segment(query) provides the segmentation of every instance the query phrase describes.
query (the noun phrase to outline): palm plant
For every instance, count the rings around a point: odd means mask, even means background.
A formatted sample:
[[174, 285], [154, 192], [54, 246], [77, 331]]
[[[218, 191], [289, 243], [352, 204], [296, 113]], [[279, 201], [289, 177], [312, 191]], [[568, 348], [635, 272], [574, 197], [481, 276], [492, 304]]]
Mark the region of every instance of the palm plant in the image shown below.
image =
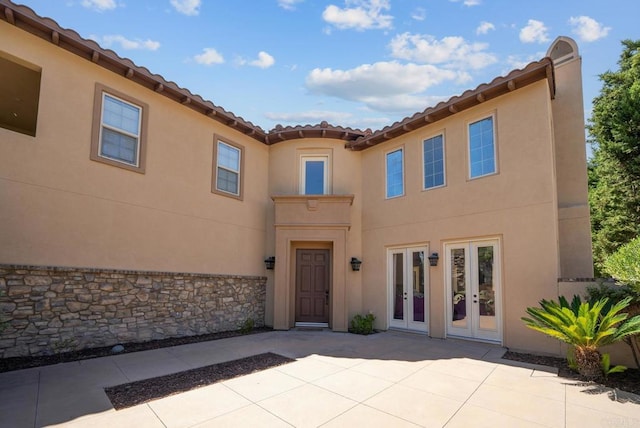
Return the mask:
[[631, 335], [640, 333], [640, 315], [627, 320], [628, 314], [622, 312], [629, 304], [632, 298], [626, 298], [614, 304], [609, 307], [607, 297], [594, 302], [582, 302], [579, 296], [575, 296], [570, 304], [565, 297], [561, 295], [559, 302], [542, 300], [539, 308], [527, 308], [527, 312], [531, 318], [523, 317], [522, 319], [528, 327], [565, 342], [573, 347], [575, 364], [580, 375], [589, 379], [597, 379], [603, 377], [603, 358], [599, 351], [600, 347], [619, 341]]

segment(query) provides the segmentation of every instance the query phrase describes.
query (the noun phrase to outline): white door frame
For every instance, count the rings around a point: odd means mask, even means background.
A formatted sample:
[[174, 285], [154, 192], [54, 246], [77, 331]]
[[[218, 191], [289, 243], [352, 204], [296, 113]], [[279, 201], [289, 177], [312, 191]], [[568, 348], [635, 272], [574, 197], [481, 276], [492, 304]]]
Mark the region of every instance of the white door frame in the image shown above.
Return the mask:
[[[501, 263], [501, 242], [499, 238], [483, 239], [452, 242], [444, 244], [445, 260], [445, 307], [447, 336], [502, 343], [502, 298]], [[491, 290], [480, 290], [480, 273], [478, 257], [478, 248], [493, 247]], [[464, 289], [459, 292], [453, 293], [452, 250], [460, 250], [464, 256], [464, 276], [461, 280]]]
[[[428, 244], [389, 248], [387, 251], [387, 264], [388, 318], [390, 328], [395, 328], [423, 332], [428, 332], [429, 301], [429, 266], [427, 257], [428, 253]], [[402, 256], [401, 278], [403, 287], [403, 294], [400, 301], [396, 298], [394, 273], [396, 272], [394, 264], [394, 254], [398, 254]], [[421, 252], [422, 256], [421, 260], [424, 284], [424, 291], [421, 296], [418, 295], [416, 281], [419, 281], [419, 266], [414, 266], [413, 259], [413, 255], [417, 252]], [[423, 316], [423, 321], [415, 321], [413, 316], [416, 312], [414, 310], [414, 302], [422, 300], [424, 307], [422, 312]], [[402, 314], [402, 319], [395, 318], [397, 304], [401, 304]]]

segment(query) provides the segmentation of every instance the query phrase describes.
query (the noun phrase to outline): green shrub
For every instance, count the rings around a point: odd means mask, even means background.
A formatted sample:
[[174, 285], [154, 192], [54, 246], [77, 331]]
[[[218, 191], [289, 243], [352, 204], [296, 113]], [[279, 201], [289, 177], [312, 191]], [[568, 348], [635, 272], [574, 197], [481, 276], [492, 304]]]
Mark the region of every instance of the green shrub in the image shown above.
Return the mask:
[[251, 333], [255, 326], [255, 322], [252, 318], [248, 318], [240, 325], [239, 330], [242, 334], [247, 334]]
[[629, 286], [638, 294], [640, 294], [640, 235], [626, 244], [622, 246], [614, 253], [605, 260], [604, 267], [606, 273], [610, 275], [618, 281]]
[[568, 302], [564, 296], [560, 296], [558, 302], [553, 301], [541, 300], [539, 308], [530, 307], [525, 310], [530, 317], [522, 318], [527, 327], [548, 335], [571, 345], [573, 354], [569, 362], [576, 367], [581, 375], [589, 379], [598, 379], [605, 375], [624, 370], [623, 366], [611, 368], [609, 362], [609, 357], [601, 355], [598, 348], [622, 340], [629, 336], [640, 333], [640, 316], [629, 318], [625, 310], [632, 299], [628, 297], [612, 305], [608, 305], [608, 299], [604, 298], [594, 302], [582, 302], [578, 296], [574, 296], [572, 301]]
[[374, 333], [373, 325], [375, 320], [375, 316], [370, 313], [364, 316], [359, 314], [355, 315], [351, 322], [351, 328], [348, 330], [352, 333], [366, 335]]

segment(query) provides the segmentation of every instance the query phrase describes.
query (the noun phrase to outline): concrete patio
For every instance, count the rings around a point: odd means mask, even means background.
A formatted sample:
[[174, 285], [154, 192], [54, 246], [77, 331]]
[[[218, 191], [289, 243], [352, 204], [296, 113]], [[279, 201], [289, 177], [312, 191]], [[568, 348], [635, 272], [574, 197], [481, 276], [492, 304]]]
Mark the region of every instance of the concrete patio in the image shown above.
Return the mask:
[[[431, 339], [418, 335], [393, 331], [364, 336], [323, 331], [272, 332], [5, 373], [0, 374], [0, 426], [13, 428], [53, 426], [78, 427], [291, 427], [348, 427], [353, 426], [388, 427], [640, 427], [640, 397], [591, 385], [582, 385], [557, 377], [553, 369], [508, 361], [500, 359], [505, 350], [497, 346], [463, 341]], [[118, 411], [114, 410], [102, 388], [263, 353], [273, 352], [298, 360], [292, 363]]]

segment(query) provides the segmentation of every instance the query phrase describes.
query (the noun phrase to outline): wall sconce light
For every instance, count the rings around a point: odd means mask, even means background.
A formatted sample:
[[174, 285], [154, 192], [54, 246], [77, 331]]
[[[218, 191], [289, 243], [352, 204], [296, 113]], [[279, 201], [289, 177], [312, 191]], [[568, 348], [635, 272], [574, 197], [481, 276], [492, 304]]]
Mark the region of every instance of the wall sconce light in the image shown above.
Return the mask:
[[357, 257], [352, 257], [350, 263], [353, 271], [360, 271], [360, 266], [361, 268], [362, 261], [356, 258]]
[[435, 252], [428, 256], [430, 266], [437, 266], [439, 258], [439, 256], [437, 252]]
[[264, 260], [265, 264], [267, 270], [273, 270], [275, 265], [275, 256], [270, 256]]

